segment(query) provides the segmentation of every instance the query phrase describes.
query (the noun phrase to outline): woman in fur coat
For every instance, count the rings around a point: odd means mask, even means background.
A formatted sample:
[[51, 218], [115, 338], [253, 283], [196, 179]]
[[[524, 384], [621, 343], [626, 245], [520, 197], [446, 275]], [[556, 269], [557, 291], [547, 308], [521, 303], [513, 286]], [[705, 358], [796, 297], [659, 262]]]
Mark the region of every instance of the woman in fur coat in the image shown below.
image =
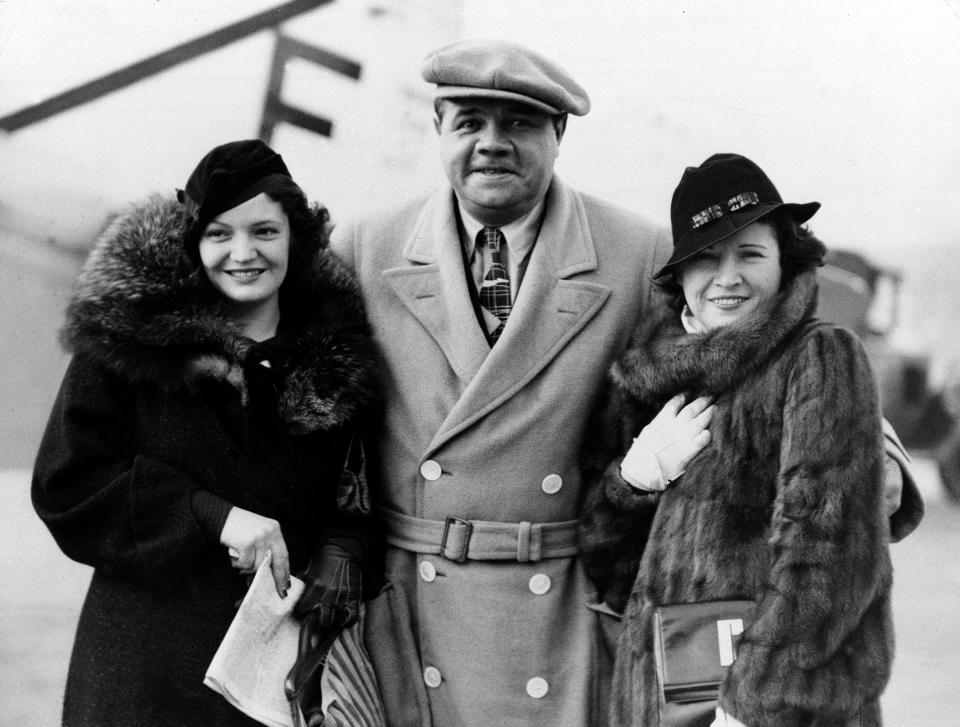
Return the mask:
[[375, 588], [370, 572], [376, 545], [367, 517], [359, 435], [376, 411], [377, 366], [356, 284], [327, 249], [328, 212], [308, 203], [278, 154], [256, 140], [222, 144], [203, 158], [176, 199], [155, 197], [111, 220], [88, 258], [68, 311], [62, 339], [73, 354], [36, 459], [32, 491], [35, 508], [67, 556], [95, 568], [78, 627], [64, 699], [64, 725], [256, 725], [203, 683], [205, 671], [234, 615], [252, 574], [269, 550], [276, 590], [285, 598], [292, 571], [308, 581], [297, 611], [320, 610], [320, 621], [334, 626], [355, 618], [362, 585]]
[[[667, 604], [746, 599], [757, 604], [715, 700], [686, 724], [761, 727], [815, 727], [880, 724], [879, 697], [889, 677], [893, 653], [887, 520], [883, 505], [884, 450], [877, 390], [863, 347], [850, 331], [813, 320], [817, 299], [815, 268], [821, 264], [825, 247], [802, 226], [819, 204], [786, 204], [761, 169], [742, 156], [722, 154], [686, 170], [671, 203], [675, 253], [657, 277], [672, 301], [661, 312], [642, 323], [611, 373], [612, 383], [584, 459], [593, 486], [585, 509], [582, 546], [585, 565], [610, 606], [625, 613], [616, 656], [610, 724], [655, 727], [661, 722], [662, 695], [654, 659], [654, 609]], [[682, 475], [660, 471], [654, 447], [636, 435], [663, 405], [676, 412], [684, 398], [710, 396], [712, 407], [690, 414], [711, 419], [705, 446], [689, 460]]]

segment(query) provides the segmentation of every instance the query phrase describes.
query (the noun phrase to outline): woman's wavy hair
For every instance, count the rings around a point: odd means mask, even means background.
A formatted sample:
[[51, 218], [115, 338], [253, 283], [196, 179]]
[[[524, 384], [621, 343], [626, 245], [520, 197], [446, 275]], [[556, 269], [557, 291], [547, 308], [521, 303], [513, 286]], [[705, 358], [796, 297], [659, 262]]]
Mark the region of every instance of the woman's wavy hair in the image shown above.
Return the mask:
[[[310, 203], [301, 187], [289, 177], [278, 177], [264, 186], [263, 191], [270, 199], [279, 204], [288, 218], [290, 229], [290, 247], [287, 274], [280, 288], [281, 300], [285, 289], [296, 288], [303, 279], [308, 277], [318, 253], [328, 245], [330, 216], [326, 207], [318, 203]], [[203, 218], [191, 222], [184, 236], [185, 250], [198, 271], [202, 266], [199, 253], [199, 242], [211, 219]]]
[[[773, 227], [781, 256], [780, 261], [783, 274], [779, 290], [784, 290], [795, 277], [804, 272], [812, 270], [823, 265], [827, 247], [809, 229], [806, 225], [800, 224], [787, 212], [777, 210], [751, 224], [763, 223]], [[685, 301], [675, 265], [663, 276], [655, 280], [655, 284], [667, 298], [667, 306], [678, 312], [682, 311]]]

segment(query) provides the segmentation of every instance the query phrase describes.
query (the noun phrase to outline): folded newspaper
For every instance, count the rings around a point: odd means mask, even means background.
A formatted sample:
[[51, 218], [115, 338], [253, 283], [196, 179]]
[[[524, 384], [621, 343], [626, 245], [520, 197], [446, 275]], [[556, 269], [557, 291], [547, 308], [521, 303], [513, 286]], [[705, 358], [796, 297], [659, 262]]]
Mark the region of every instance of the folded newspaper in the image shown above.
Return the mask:
[[263, 724], [273, 727], [293, 727], [289, 703], [284, 692], [284, 681], [297, 656], [299, 637], [299, 622], [292, 614], [293, 608], [304, 588], [303, 582], [293, 576], [286, 598], [281, 599], [275, 588], [268, 555], [258, 569], [236, 615], [209, 666], [204, 678], [204, 684], [219, 693], [236, 708]]

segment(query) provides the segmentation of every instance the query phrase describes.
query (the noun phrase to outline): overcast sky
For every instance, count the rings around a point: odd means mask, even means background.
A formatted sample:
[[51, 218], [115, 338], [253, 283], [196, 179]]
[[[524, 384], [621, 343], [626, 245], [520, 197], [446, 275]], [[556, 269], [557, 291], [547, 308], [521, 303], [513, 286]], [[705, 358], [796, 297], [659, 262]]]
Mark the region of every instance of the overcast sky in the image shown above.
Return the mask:
[[[291, 33], [365, 61], [364, 96], [304, 72], [301, 99], [309, 98], [340, 122], [341, 137], [321, 149], [292, 131], [273, 139], [294, 169], [341, 216], [430, 187], [439, 177], [426, 114], [428, 93], [416, 74], [419, 60], [431, 47], [463, 35], [516, 39], [560, 60], [590, 93], [594, 107], [586, 117], [571, 119], [557, 170], [569, 183], [667, 222], [671, 192], [684, 168], [722, 150], [749, 155], [768, 172], [786, 199], [824, 204], [810, 224], [829, 246], [852, 248], [903, 271], [910, 287], [904, 313], [917, 341], [937, 341], [952, 334], [958, 276], [954, 259], [960, 243], [956, 214], [960, 193], [960, 4], [951, 0], [811, 0], [784, 2], [749, 0], [592, 0], [469, 0], [463, 4], [463, 29], [453, 23], [450, 0], [341, 0], [289, 24]], [[218, 141], [255, 134], [273, 39], [265, 32], [147, 82], [0, 139], [0, 200], [39, 199], [51, 194], [91, 201], [91, 216], [102, 206], [179, 183], [202, 152]], [[0, 0], [0, 116], [267, 7], [258, 0]], [[413, 109], [398, 123], [394, 111], [404, 104]]]

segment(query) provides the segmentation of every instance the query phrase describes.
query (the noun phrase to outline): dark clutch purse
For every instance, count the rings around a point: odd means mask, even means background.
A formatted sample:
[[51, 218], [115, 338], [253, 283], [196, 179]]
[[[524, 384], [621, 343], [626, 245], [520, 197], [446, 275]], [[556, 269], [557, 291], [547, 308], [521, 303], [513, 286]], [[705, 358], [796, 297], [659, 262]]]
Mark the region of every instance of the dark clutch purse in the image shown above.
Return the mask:
[[711, 724], [719, 692], [719, 687], [729, 666], [735, 659], [740, 636], [752, 622], [756, 602], [747, 600], [701, 602], [660, 606], [655, 611], [655, 656], [658, 680], [661, 688], [660, 713], [662, 727], [674, 727]]

